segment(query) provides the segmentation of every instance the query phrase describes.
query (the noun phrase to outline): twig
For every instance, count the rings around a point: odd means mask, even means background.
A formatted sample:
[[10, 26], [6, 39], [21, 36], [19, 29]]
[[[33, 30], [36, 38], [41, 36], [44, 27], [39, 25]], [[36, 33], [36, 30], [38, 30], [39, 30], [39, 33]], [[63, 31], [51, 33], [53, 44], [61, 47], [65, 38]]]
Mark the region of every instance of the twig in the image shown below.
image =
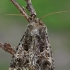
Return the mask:
[[0, 44], [0, 48], [1, 48], [7, 52], [13, 55], [16, 53], [14, 49], [12, 48], [10, 44], [6, 43], [2, 44], [1, 42]]
[[47, 28], [43, 23], [42, 21], [37, 18], [36, 17], [36, 13], [32, 5], [31, 0], [25, 0], [27, 4], [27, 8], [30, 13], [30, 16], [27, 15], [24, 9], [24, 8], [21, 7], [16, 1], [17, 0], [10, 0], [20, 11], [22, 14], [27, 20], [28, 21], [31, 23], [29, 24], [28, 25], [22, 38], [20, 41], [20, 42], [16, 48], [16, 51], [12, 48], [10, 44], [6, 43], [4, 44], [0, 43], [0, 48], [1, 48], [7, 52], [13, 55], [12, 58], [10, 65], [9, 70], [55, 70], [54, 62], [52, 54], [51, 47], [49, 42]]
[[10, 0], [16, 7], [21, 13], [27, 20], [29, 22], [28, 18], [29, 18], [24, 9], [24, 8], [21, 7], [16, 1], [17, 0]]
[[32, 17], [36, 17], [36, 12], [33, 7], [31, 1], [32, 0], [25, 0], [27, 4], [26, 9], [27, 7], [27, 9], [30, 13], [31, 18]]

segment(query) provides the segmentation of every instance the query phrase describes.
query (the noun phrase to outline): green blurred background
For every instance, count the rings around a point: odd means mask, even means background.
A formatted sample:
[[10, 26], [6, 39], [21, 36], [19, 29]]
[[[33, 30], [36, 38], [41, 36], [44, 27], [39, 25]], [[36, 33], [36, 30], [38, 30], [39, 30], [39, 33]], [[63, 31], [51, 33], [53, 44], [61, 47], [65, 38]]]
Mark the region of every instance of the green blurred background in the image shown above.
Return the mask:
[[[32, 0], [33, 5], [37, 13], [37, 17], [39, 17], [39, 18], [47, 14], [54, 12], [65, 11], [69, 11], [66, 13], [56, 14], [48, 16], [42, 19], [42, 20], [46, 25], [48, 28], [49, 37], [52, 48], [55, 61], [56, 69], [57, 70], [70, 70], [70, 0]], [[23, 18], [25, 17], [19, 16], [8, 16], [5, 14], [19, 14], [19, 12], [15, 7], [10, 1], [11, 0], [0, 0], [0, 42], [6, 43], [4, 42], [10, 43], [13, 47], [17, 45], [19, 42], [21, 38], [24, 33], [26, 26], [29, 23]], [[0, 50], [0, 70], [8, 70], [9, 64], [10, 64], [11, 56], [11, 55], [5, 52], [1, 49]], [[26, 4], [24, 0], [17, 0], [21, 6], [26, 6]]]

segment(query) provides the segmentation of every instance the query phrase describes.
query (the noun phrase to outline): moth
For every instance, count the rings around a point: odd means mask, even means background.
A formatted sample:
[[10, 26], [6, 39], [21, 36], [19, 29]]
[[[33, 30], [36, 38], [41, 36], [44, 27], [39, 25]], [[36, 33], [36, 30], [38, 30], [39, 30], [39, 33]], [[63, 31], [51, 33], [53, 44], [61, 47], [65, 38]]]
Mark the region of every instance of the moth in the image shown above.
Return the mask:
[[52, 54], [52, 52], [48, 37], [47, 28], [43, 23], [42, 21], [39, 21], [39, 19], [37, 19], [33, 20], [30, 24], [28, 24], [24, 34], [21, 40], [20, 41], [20, 42], [17, 47], [16, 49], [16, 53], [12, 56], [12, 60], [10, 66], [10, 70], [54, 70], [54, 62]]

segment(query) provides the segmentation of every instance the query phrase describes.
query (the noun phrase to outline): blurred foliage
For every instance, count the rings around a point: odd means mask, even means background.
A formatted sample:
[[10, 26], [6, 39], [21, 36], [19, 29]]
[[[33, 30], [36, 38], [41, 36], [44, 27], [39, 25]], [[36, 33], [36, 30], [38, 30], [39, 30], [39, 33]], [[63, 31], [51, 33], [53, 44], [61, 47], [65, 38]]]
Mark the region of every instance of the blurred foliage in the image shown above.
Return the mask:
[[[69, 11], [67, 13], [63, 13], [51, 15], [46, 17], [42, 19], [45, 24], [47, 25], [50, 30], [59, 31], [70, 31], [70, 0], [32, 0], [33, 5], [37, 13], [37, 15], [39, 18], [43, 16], [52, 12], [67, 11]], [[0, 0], [0, 13], [2, 16], [6, 14], [13, 14], [11, 13], [15, 14], [19, 14], [19, 12], [10, 1], [11, 0]], [[16, 0], [20, 3], [18, 4], [21, 4], [21, 6], [26, 6], [26, 4], [24, 0], [19, 1], [21, 0]], [[14, 15], [13, 19], [15, 17]], [[11, 15], [10, 17], [12, 17]]]

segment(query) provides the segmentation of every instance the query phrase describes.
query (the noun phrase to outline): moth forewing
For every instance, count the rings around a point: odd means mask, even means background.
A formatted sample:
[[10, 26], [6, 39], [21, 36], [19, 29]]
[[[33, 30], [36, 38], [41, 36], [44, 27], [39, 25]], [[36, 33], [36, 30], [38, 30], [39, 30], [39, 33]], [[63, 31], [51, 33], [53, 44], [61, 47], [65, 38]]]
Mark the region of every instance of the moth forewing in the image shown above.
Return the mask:
[[[22, 38], [18, 46], [18, 49], [15, 51], [17, 51], [15, 55], [17, 56], [17, 57], [13, 56], [15, 57], [12, 57], [12, 59], [10, 67], [12, 68], [12, 65], [14, 65], [13, 68], [15, 68], [10, 70], [12, 70], [17, 69], [18, 70], [18, 69], [21, 70], [28, 70], [26, 69], [31, 70], [53, 70], [52, 67], [53, 67], [52, 62], [53, 62], [52, 58], [54, 58], [52, 56], [50, 44], [48, 38], [47, 28], [44, 24], [40, 24], [41, 22], [37, 20], [37, 22], [34, 22], [36, 21], [29, 23], [31, 24], [28, 24], [23, 37]], [[18, 57], [17, 54], [20, 54], [18, 55], [22, 56], [22, 58]], [[21, 44], [21, 49], [20, 47]]]

